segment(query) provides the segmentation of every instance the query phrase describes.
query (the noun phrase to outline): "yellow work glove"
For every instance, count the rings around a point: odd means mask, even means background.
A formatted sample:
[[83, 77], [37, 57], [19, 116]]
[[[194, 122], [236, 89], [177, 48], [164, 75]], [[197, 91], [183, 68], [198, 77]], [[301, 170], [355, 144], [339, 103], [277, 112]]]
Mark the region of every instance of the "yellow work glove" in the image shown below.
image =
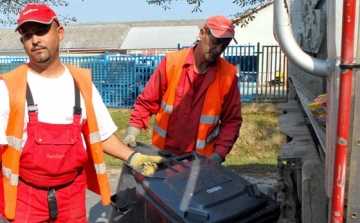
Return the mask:
[[146, 176], [155, 172], [158, 170], [158, 166], [157, 164], [165, 163], [167, 160], [166, 158], [159, 156], [152, 156], [146, 155], [136, 152], [134, 152], [128, 159], [126, 162], [126, 164], [136, 170], [142, 168], [142, 172], [141, 173]]
[[143, 164], [143, 168], [141, 172], [144, 176], [147, 176], [154, 173], [158, 170], [158, 165], [154, 163], [150, 162], [146, 162]]

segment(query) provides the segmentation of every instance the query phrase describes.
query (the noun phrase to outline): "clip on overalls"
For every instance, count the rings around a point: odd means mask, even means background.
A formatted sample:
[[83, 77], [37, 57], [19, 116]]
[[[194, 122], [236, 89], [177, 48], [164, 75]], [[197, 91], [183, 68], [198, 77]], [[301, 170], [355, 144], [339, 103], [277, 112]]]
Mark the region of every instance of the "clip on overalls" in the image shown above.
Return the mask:
[[[20, 180], [26, 184], [38, 189], [47, 190], [47, 200], [50, 218], [55, 219], [58, 217], [58, 203], [56, 195], [56, 191], [62, 188], [69, 186], [82, 171], [81, 166], [87, 159], [87, 154], [81, 140], [81, 132], [82, 126], [81, 121], [80, 92], [74, 80], [75, 98], [75, 104], [73, 112], [73, 124], [57, 124], [43, 123], [38, 121], [38, 108], [33, 99], [31, 91], [27, 84], [26, 100], [28, 105], [29, 121], [27, 130], [28, 138], [23, 149], [21, 162], [20, 175]], [[54, 157], [60, 154], [62, 159], [55, 158], [48, 164], [44, 159], [49, 157], [49, 153]]]

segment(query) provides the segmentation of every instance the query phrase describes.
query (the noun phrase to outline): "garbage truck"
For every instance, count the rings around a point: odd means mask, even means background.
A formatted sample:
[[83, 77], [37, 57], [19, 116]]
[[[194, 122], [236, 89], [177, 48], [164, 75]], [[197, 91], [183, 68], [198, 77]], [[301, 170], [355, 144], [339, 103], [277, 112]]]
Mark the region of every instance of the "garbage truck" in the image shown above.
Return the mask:
[[[288, 93], [289, 97], [287, 103], [278, 104], [278, 108], [285, 112], [279, 118], [280, 131], [288, 137], [287, 143], [281, 146], [281, 153], [278, 158], [279, 178], [276, 185], [271, 192], [279, 204], [281, 209], [280, 222], [304, 222], [308, 223], [337, 222], [360, 222], [360, 212], [359, 197], [360, 179], [357, 174], [359, 170], [360, 146], [360, 90], [359, 11], [359, 0], [274, 0], [274, 16], [273, 25], [274, 35], [289, 62], [288, 71], [290, 88]], [[321, 111], [316, 110], [321, 107]]]
[[[287, 143], [282, 145], [277, 164], [279, 175], [276, 186], [268, 190], [268, 195], [276, 200], [280, 210], [279, 223], [325, 223], [360, 222], [360, 206], [358, 200], [360, 196], [360, 179], [357, 175], [360, 168], [358, 161], [360, 157], [360, 129], [357, 124], [360, 123], [360, 54], [359, 47], [360, 43], [359, 32], [359, 0], [274, 0], [274, 6], [273, 29], [275, 38], [289, 61], [288, 66], [289, 83], [288, 102], [276, 105], [285, 113], [279, 117], [279, 127], [281, 132], [287, 136]], [[191, 219], [195, 216], [197, 220], [205, 222], [208, 216], [203, 209], [190, 209]], [[142, 183], [138, 183], [139, 187], [138, 195], [148, 202], [153, 203], [142, 190]], [[161, 211], [161, 206], [150, 205], [153, 213]], [[125, 213], [132, 204], [120, 206]], [[171, 209], [167, 209], [161, 216], [171, 213]], [[191, 161], [190, 163], [202, 163], [205, 161]], [[213, 186], [210, 191], [218, 190]], [[166, 221], [172, 222], [169, 216]]]

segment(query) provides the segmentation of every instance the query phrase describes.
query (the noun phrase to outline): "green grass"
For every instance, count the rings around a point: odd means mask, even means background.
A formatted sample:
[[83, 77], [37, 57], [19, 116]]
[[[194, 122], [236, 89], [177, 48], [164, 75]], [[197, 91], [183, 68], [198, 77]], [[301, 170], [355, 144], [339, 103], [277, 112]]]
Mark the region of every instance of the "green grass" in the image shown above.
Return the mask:
[[[125, 135], [126, 129], [128, 125], [130, 119], [130, 115], [131, 109], [111, 109], [110, 113], [112, 118], [114, 122], [118, 128], [116, 135], [121, 139], [123, 139]], [[150, 121], [150, 128], [147, 130], [142, 130], [141, 134], [140, 135], [137, 139], [137, 141], [151, 143], [152, 126], [154, 118], [154, 116]], [[120, 167], [123, 165], [123, 161], [120, 160], [105, 154], [105, 160], [106, 166], [111, 168]]]
[[[270, 111], [263, 110], [256, 111], [243, 109], [243, 123], [240, 132], [240, 136], [237, 140], [233, 148], [226, 158], [226, 161], [222, 164], [238, 173], [247, 172], [272, 172], [276, 171], [277, 157], [280, 153], [280, 145], [286, 142], [286, 136], [279, 133], [278, 122], [278, 116], [282, 113], [278, 111]], [[124, 139], [125, 132], [128, 125], [131, 109], [111, 109], [111, 115], [115, 123], [118, 127], [117, 135], [120, 139]], [[136, 140], [144, 142], [151, 143], [152, 125], [154, 117], [150, 121], [149, 129], [141, 132], [141, 134]], [[107, 155], [105, 155], [105, 161], [108, 167], [117, 167], [121, 166], [123, 162]]]
[[226, 158], [224, 165], [238, 173], [245, 172], [273, 172], [277, 170], [277, 157], [280, 153], [280, 146], [286, 142], [286, 136], [280, 134], [278, 126], [278, 120], [279, 112], [265, 112], [258, 111], [256, 112], [243, 112], [243, 123], [240, 132], [240, 136], [237, 140], [233, 148]]

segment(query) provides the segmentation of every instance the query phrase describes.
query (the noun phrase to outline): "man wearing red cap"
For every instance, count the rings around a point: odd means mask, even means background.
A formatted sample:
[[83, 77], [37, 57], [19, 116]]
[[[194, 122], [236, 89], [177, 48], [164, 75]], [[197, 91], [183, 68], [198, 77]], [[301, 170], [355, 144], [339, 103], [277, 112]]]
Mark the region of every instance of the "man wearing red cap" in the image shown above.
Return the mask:
[[43, 4], [29, 4], [20, 13], [16, 29], [21, 35], [20, 40], [28, 57], [30, 62], [17, 68], [11, 72], [0, 76], [0, 162], [1, 166], [0, 179], [0, 223], [4, 217], [14, 223], [23, 222], [87, 222], [85, 200], [85, 192], [87, 188], [101, 195], [102, 203], [107, 206], [110, 202], [110, 189], [104, 161], [103, 152], [126, 161], [127, 165], [133, 168], [144, 167], [144, 171], [148, 173], [154, 172], [157, 168], [156, 164], [167, 161], [159, 156], [148, 156], [136, 152], [122, 143], [114, 133], [117, 128], [111, 118], [97, 90], [91, 81], [91, 74], [90, 70], [62, 64], [59, 59], [59, 46], [64, 34], [64, 30], [53, 10]]
[[131, 114], [129, 126], [123, 142], [131, 147], [136, 145], [135, 139], [140, 133], [140, 129], [147, 129], [151, 115], [156, 114], [153, 132], [152, 143], [161, 149], [167, 150], [175, 154], [180, 155], [196, 151], [203, 154], [220, 163], [224, 161], [226, 156], [230, 151], [239, 135], [239, 131], [242, 121], [240, 95], [236, 73], [236, 67], [227, 62], [220, 56], [234, 37], [234, 27], [232, 21], [223, 16], [218, 15], [209, 18], [200, 30], [197, 44], [191, 48], [168, 54], [159, 65], [152, 75], [143, 92], [138, 97]]
[[[209, 18], [200, 30], [197, 44], [190, 48], [167, 54], [152, 75], [143, 91], [138, 97], [130, 117], [130, 121], [123, 141], [125, 145], [136, 146], [136, 138], [140, 133], [142, 129], [147, 129], [149, 121], [152, 115], [156, 115], [153, 129], [152, 144], [161, 149], [168, 151], [177, 155], [181, 155], [196, 151], [219, 163], [223, 162], [230, 151], [239, 135], [239, 131], [242, 121], [240, 95], [236, 73], [236, 67], [229, 63], [220, 56], [234, 37], [234, 27], [232, 21], [223, 16], [218, 15]], [[116, 222], [135, 222], [138, 211], [133, 206], [127, 214], [116, 216], [122, 220]], [[121, 175], [119, 185], [123, 184], [130, 185], [131, 179], [128, 168], [124, 165]], [[122, 187], [118, 193], [118, 199], [132, 197], [127, 193], [131, 189]], [[141, 203], [136, 207], [141, 210]], [[126, 206], [125, 202], [119, 206]], [[135, 194], [132, 199], [136, 200]]]

